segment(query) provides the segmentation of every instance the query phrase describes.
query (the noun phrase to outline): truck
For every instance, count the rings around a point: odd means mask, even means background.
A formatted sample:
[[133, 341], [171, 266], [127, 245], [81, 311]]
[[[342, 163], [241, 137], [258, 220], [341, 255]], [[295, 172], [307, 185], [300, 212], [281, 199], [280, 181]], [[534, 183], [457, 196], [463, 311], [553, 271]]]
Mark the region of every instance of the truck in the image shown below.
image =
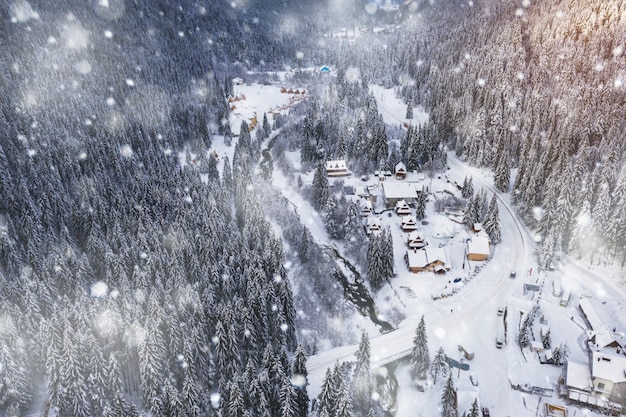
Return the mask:
[[565, 289], [563, 292], [563, 293], [560, 300], [560, 306], [565, 307], [568, 305], [571, 294], [571, 290], [569, 289]]

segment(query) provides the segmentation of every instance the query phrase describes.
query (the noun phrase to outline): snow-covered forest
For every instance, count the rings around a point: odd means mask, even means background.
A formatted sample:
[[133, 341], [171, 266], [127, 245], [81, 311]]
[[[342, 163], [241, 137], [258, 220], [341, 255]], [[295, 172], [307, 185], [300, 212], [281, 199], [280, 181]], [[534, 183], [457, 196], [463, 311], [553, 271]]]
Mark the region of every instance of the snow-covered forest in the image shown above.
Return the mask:
[[[594, 264], [625, 266], [626, 258], [626, 123], [626, 6], [621, 0], [471, 0], [376, 2], [361, 0], [78, 1], [12, 0], [0, 6], [0, 255], [0, 416], [378, 416], [384, 413], [373, 390], [367, 333], [345, 332], [334, 320], [362, 313], [388, 331], [401, 317], [383, 319], [361, 309], [395, 274], [391, 234], [368, 237], [360, 223], [359, 206], [342, 198], [327, 177], [324, 162], [344, 158], [358, 178], [404, 163], [409, 170], [432, 176], [447, 169], [448, 149], [470, 164], [491, 171], [498, 191], [511, 193], [517, 211], [541, 244], [540, 268], [547, 269], [566, 255]], [[279, 87], [286, 75], [311, 95], [281, 116], [258, 115], [258, 126], [230, 126], [230, 102], [236, 77]], [[325, 347], [358, 343], [354, 364], [339, 363], [328, 373], [319, 396], [308, 398], [306, 359]], [[331, 246], [313, 238], [310, 223], [271, 181], [275, 170], [322, 219]], [[493, 243], [500, 241], [496, 202], [466, 183], [463, 190], [475, 217], [483, 206]], [[371, 84], [393, 88], [408, 107], [395, 124], [385, 123]], [[414, 375], [425, 375], [430, 363], [423, 321], [415, 337]], [[424, 123], [402, 126], [419, 104], [430, 115]], [[352, 273], [365, 278], [347, 285], [341, 261], [355, 266]], [[442, 400], [444, 415], [452, 415], [449, 385]], [[219, 145], [231, 154], [216, 159], [210, 151]], [[333, 67], [332, 77], [317, 73], [322, 64]], [[425, 199], [418, 204], [418, 220], [424, 218]], [[354, 32], [344, 39], [342, 26]], [[464, 219], [468, 226], [480, 219]]]

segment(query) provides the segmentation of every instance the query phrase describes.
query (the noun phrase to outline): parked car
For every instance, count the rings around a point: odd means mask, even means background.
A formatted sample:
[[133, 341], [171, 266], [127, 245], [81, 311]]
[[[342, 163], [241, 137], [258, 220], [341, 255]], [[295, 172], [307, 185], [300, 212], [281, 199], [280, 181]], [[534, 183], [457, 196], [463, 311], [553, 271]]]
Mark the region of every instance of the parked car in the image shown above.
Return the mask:
[[460, 277], [458, 277], [453, 280], [454, 283], [458, 283], [462, 281], [462, 278]]
[[484, 417], [488, 417], [490, 416], [489, 409], [487, 407], [483, 407], [482, 410], [482, 416]]
[[504, 313], [506, 308], [505, 306], [499, 306], [497, 311], [497, 315], [499, 316], [503, 316]]
[[516, 277], [516, 271], [512, 271], [510, 274], [510, 278], [513, 279], [517, 278]]

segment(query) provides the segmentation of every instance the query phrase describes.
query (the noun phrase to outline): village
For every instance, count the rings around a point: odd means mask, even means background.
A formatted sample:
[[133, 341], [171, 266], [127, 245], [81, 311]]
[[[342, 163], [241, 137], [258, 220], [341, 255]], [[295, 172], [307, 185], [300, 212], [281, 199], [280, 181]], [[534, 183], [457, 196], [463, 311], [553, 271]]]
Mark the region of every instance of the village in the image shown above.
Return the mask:
[[[461, 184], [468, 173], [454, 168], [429, 176], [422, 172], [409, 171], [401, 161], [389, 171], [376, 171], [360, 177], [350, 172], [348, 160], [327, 160], [325, 166], [331, 190], [358, 204], [364, 230], [368, 236], [377, 235], [387, 228], [392, 234], [395, 267], [393, 279], [376, 296], [377, 305], [384, 312], [402, 305], [408, 320], [413, 316], [408, 306], [422, 304], [419, 311], [429, 308], [441, 310], [443, 305], [463, 310], [464, 301], [497, 281], [507, 286], [496, 299], [488, 302], [493, 314], [476, 334], [465, 333], [454, 338], [435, 338], [435, 342], [445, 348], [451, 365], [460, 365], [457, 386], [458, 415], [469, 411], [474, 399], [479, 402], [484, 413], [492, 414], [502, 407], [499, 393], [506, 392], [505, 398], [519, 398], [520, 404], [542, 415], [564, 417], [582, 412], [586, 415], [606, 413], [618, 415], [626, 404], [626, 361], [623, 338], [612, 316], [623, 307], [613, 300], [614, 309], [603, 316], [595, 312], [605, 310], [605, 301], [584, 287], [586, 278], [579, 270], [571, 276], [562, 270], [536, 272], [536, 259], [524, 260], [524, 269], [514, 267], [489, 277], [489, 271], [502, 270], [501, 261], [493, 259], [495, 251], [509, 250], [491, 243], [481, 224], [468, 228], [463, 222], [463, 209], [458, 206], [461, 196]], [[231, 98], [231, 125], [237, 130], [241, 120], [246, 120], [251, 130], [255, 129], [257, 116], [265, 113], [272, 119], [290, 111], [293, 105], [308, 97], [305, 88], [248, 84], [234, 79], [236, 95]], [[494, 377], [490, 366], [491, 354], [502, 354], [508, 369], [515, 369], [506, 380]], [[410, 404], [423, 395], [412, 388], [403, 388]], [[425, 199], [424, 217], [420, 220], [415, 214], [419, 198]], [[311, 183], [314, 172], [301, 172], [304, 183]], [[393, 99], [379, 102], [393, 114]], [[218, 144], [216, 152], [228, 154], [233, 151]], [[528, 332], [522, 336], [522, 322], [528, 318]], [[503, 329], [502, 343], [497, 343], [499, 327]], [[296, 151], [291, 157], [298, 168]], [[577, 285], [572, 283], [572, 276], [578, 277]]]

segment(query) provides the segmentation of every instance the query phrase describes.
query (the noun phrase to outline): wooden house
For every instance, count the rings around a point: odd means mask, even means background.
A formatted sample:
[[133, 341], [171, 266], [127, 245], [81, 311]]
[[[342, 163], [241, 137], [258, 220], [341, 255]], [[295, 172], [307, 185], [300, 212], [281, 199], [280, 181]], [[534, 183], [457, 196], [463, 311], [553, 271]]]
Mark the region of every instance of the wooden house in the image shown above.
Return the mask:
[[490, 255], [490, 244], [489, 239], [485, 236], [474, 236], [467, 244], [467, 259], [474, 261], [483, 261], [488, 259]]
[[408, 232], [415, 231], [417, 228], [417, 222], [414, 216], [408, 215], [406, 215], [401, 217], [401, 227], [403, 231]]
[[410, 208], [408, 204], [407, 204], [405, 200], [401, 200], [397, 202], [395, 206], [395, 210], [397, 214], [402, 216], [411, 214], [410, 213]]
[[395, 175], [397, 180], [402, 180], [406, 178], [407, 173], [407, 169], [404, 163], [400, 161], [396, 164], [395, 169]]
[[360, 199], [359, 200], [359, 212], [360, 216], [365, 217], [366, 217], [372, 214], [373, 212], [372, 202], [369, 200], [362, 198]]
[[421, 249], [428, 245], [427, 244], [421, 232], [415, 231], [411, 231], [407, 237], [407, 244], [409, 248], [414, 249]]
[[446, 256], [443, 248], [435, 248], [427, 247], [423, 249], [417, 249], [407, 250], [404, 257], [408, 268], [410, 272], [415, 272], [430, 271], [438, 273], [444, 273], [451, 268], [448, 264]]
[[373, 216], [368, 216], [365, 228], [367, 235], [375, 234], [376, 235], [381, 233], [382, 229], [382, 224], [380, 218]]

